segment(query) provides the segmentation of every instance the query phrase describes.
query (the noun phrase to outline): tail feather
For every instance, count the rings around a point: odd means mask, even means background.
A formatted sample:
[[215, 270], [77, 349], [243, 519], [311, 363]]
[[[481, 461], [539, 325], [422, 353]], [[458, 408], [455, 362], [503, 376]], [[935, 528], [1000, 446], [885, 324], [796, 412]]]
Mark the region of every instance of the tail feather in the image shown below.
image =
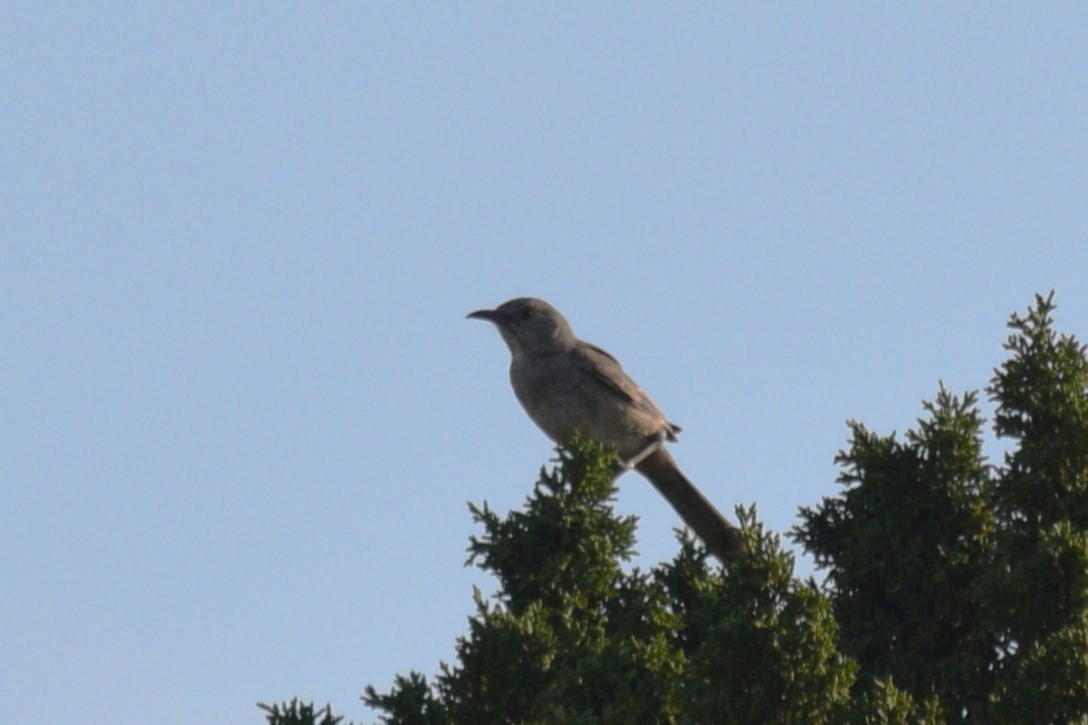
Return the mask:
[[687, 526], [691, 528], [713, 554], [724, 563], [735, 561], [748, 551], [740, 529], [727, 520], [690, 480], [685, 477], [670, 454], [663, 448], [659, 448], [636, 465], [637, 470], [650, 481], [676, 511]]

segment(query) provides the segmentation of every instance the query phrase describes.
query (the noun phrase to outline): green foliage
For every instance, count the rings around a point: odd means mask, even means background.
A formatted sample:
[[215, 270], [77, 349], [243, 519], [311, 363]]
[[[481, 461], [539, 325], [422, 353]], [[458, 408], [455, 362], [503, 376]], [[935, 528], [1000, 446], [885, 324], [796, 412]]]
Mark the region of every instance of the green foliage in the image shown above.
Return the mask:
[[300, 703], [296, 697], [289, 703], [267, 705], [259, 702], [258, 707], [266, 711], [268, 725], [342, 725], [343, 717], [333, 715], [329, 705], [320, 710], [315, 710], [313, 703]]
[[687, 540], [676, 560], [659, 568], [659, 574], [682, 615], [676, 636], [688, 664], [682, 676], [684, 691], [681, 722], [740, 722], [814, 723], [832, 721], [831, 714], [849, 697], [856, 666], [837, 652], [837, 631], [830, 603], [812, 585], [799, 582], [793, 575], [794, 556], [781, 548], [779, 537], [765, 533], [755, 519], [754, 509], [737, 511], [748, 534], [750, 555], [723, 575], [708, 572], [691, 542]]
[[828, 572], [823, 591], [833, 600], [844, 652], [858, 659], [862, 682], [889, 681], [921, 701], [938, 701], [946, 719], [986, 722], [1063, 722], [1088, 720], [1088, 643], [1084, 624], [1088, 615], [1088, 356], [1083, 345], [1052, 330], [1053, 296], [1039, 297], [1025, 316], [1013, 315], [1009, 324], [1013, 331], [1005, 346], [1011, 356], [996, 372], [986, 391], [995, 405], [994, 432], [1014, 442], [1000, 466], [990, 466], [982, 453], [982, 422], [974, 392], [957, 398], [941, 387], [935, 402], [924, 405], [928, 415], [900, 441], [894, 436], [877, 436], [855, 422], [849, 450], [839, 453], [841, 493], [803, 511], [793, 534]]
[[[470, 507], [475, 520], [484, 527], [484, 536], [471, 538], [469, 561], [496, 576], [502, 588], [491, 602], [476, 591], [476, 614], [470, 621], [470, 633], [457, 644], [459, 667], [444, 667], [435, 688], [452, 722], [623, 722], [672, 720], [675, 709], [674, 675], [680, 660], [666, 638], [672, 626], [662, 587], [638, 572], [626, 575], [619, 564], [630, 556], [634, 542], [634, 519], [614, 517], [611, 505], [615, 495], [611, 457], [589, 442], [573, 441], [569, 450], [560, 450], [559, 468], [543, 473], [524, 510], [500, 517], [487, 507]], [[368, 690], [368, 702], [375, 705], [373, 690]]]
[[752, 554], [726, 571], [708, 568], [707, 552], [683, 535], [677, 557], [649, 572], [623, 569], [633, 549], [635, 520], [614, 516], [613, 455], [590, 442], [575, 440], [559, 451], [559, 466], [543, 473], [524, 510], [500, 517], [486, 506], [470, 508], [485, 532], [471, 541], [469, 561], [496, 576], [501, 588], [491, 600], [476, 592], [476, 612], [457, 648], [458, 665], [446, 665], [430, 687], [417, 675], [398, 679], [387, 695], [368, 686], [365, 701], [382, 712], [382, 722], [667, 723], [719, 721], [797, 723], [836, 722], [848, 712], [892, 723], [899, 712], [918, 713], [908, 694], [860, 705], [850, 701], [857, 666], [839, 653], [831, 602], [814, 587], [793, 577], [794, 556], [783, 550], [778, 537], [764, 532], [752, 509], [738, 510]]
[[367, 686], [364, 700], [373, 707], [385, 711], [388, 715], [382, 718], [383, 722], [396, 723], [403, 725], [442, 725], [451, 722], [449, 715], [443, 704], [437, 701], [425, 677], [417, 672], [412, 672], [406, 677], [399, 675], [395, 677], [393, 689], [387, 694], [378, 694], [372, 686]]
[[[1088, 722], [1088, 358], [1084, 345], [1053, 330], [1051, 295], [1010, 320], [1009, 356], [985, 390], [995, 408], [993, 430], [1011, 443], [999, 466], [984, 457], [985, 426], [976, 392], [954, 395], [942, 386], [906, 435], [879, 435], [853, 421], [849, 446], [838, 454], [840, 490], [813, 508], [803, 508], [791, 536], [812, 554], [827, 576], [821, 584], [795, 578], [793, 556], [758, 522], [754, 508], [737, 510], [751, 553], [724, 570], [708, 559], [704, 548], [681, 533], [677, 556], [645, 572], [631, 566], [636, 520], [614, 514], [613, 455], [588, 441], [574, 440], [560, 448], [556, 467], [544, 471], [523, 509], [501, 516], [486, 505], [469, 507], [482, 532], [470, 541], [468, 562], [495, 577], [499, 589], [490, 597], [474, 592], [476, 610], [450, 664], [443, 664], [433, 681], [415, 672], [395, 679], [388, 693], [368, 686], [364, 698], [385, 723], [861, 723], [1028, 722]], [[340, 721], [294, 703], [268, 712], [271, 725]]]
[[954, 712], [966, 707], [988, 690], [987, 665], [993, 656], [992, 639], [976, 627], [981, 604], [971, 584], [983, 572], [992, 555], [993, 515], [986, 498], [991, 473], [982, 456], [981, 420], [975, 394], [956, 397], [941, 387], [935, 402], [924, 404], [928, 415], [899, 442], [894, 435], [880, 436], [853, 422], [851, 447], [835, 459], [844, 469], [838, 480], [845, 490], [816, 509], [803, 508], [794, 535], [827, 571], [827, 593], [834, 600], [845, 651], [857, 659], [866, 681], [888, 678], [923, 700], [933, 693]]
[[847, 725], [936, 725], [946, 722], [936, 696], [932, 696], [924, 703], [920, 705], [907, 693], [899, 689], [890, 681], [877, 679], [872, 682], [871, 686], [859, 692], [857, 697], [839, 709], [833, 721]]
[[1079, 531], [1088, 527], [1088, 359], [1084, 346], [1072, 337], [1054, 332], [1051, 314], [1054, 308], [1052, 293], [1048, 298], [1037, 297], [1036, 306], [1024, 317], [1014, 314], [1009, 324], [1014, 331], [1004, 346], [1013, 356], [998, 369], [987, 391], [997, 405], [994, 427], [998, 435], [1010, 438], [1018, 444], [1016, 450], [1006, 456], [1003, 474], [996, 488], [999, 513], [1005, 526], [1017, 534], [1031, 539], [1056, 522], [1068, 519]]
[[1019, 712], [1035, 721], [1041, 719], [1057, 722], [1088, 721], [1088, 639], [1085, 635], [1085, 622], [1088, 617], [1088, 355], [1084, 346], [1071, 336], [1058, 334], [1053, 328], [1053, 293], [1045, 299], [1037, 295], [1036, 304], [1024, 317], [1013, 315], [1009, 325], [1014, 331], [1004, 346], [1012, 355], [996, 372], [987, 392], [996, 405], [994, 431], [1014, 442], [993, 485], [998, 545], [992, 568], [978, 585], [984, 602], [984, 623], [995, 635], [995, 648], [1002, 654], [995, 665], [996, 683], [990, 713]]
[[992, 713], [998, 714], [1008, 722], [1058, 722], [1067, 723], [1088, 721], [1088, 619], [1082, 614], [1080, 621], [1052, 632], [1045, 639], [1034, 642], [1017, 660], [1015, 676], [1004, 678], [992, 696]]

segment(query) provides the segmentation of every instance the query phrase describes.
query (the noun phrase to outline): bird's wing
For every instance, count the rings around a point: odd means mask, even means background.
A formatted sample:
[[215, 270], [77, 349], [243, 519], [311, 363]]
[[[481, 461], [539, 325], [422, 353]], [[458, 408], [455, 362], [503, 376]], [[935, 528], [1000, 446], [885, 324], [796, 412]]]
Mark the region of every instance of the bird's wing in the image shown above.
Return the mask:
[[646, 397], [639, 387], [623, 370], [618, 360], [609, 353], [593, 344], [583, 343], [576, 348], [578, 367], [617, 395], [629, 402], [637, 404]]
[[589, 343], [582, 342], [576, 349], [578, 365], [582, 370], [609, 390], [635, 406], [646, 414], [661, 421], [666, 429], [671, 440], [680, 431], [679, 427], [667, 421], [664, 415], [646, 394], [623, 370], [618, 360], [605, 350]]

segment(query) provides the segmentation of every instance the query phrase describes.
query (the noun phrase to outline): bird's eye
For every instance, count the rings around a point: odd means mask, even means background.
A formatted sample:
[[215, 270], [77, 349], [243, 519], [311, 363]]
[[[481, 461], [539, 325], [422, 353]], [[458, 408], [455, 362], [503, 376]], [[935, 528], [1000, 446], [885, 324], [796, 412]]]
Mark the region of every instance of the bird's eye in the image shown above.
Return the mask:
[[521, 315], [522, 321], [526, 321], [532, 318], [534, 314], [534, 312], [531, 308], [527, 308], [522, 311]]

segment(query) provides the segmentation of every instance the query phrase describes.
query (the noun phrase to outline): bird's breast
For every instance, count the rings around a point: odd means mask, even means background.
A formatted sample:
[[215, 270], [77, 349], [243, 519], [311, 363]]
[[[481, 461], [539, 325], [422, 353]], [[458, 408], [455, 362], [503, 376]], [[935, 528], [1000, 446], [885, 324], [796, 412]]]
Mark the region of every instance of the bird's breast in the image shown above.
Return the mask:
[[514, 358], [510, 370], [512, 386], [519, 401], [529, 416], [544, 433], [555, 442], [564, 442], [576, 431], [606, 445], [616, 447], [622, 458], [632, 455], [643, 447], [647, 438], [654, 436], [666, 423], [656, 415], [648, 413], [605, 386], [577, 366], [568, 364], [561, 360]]

